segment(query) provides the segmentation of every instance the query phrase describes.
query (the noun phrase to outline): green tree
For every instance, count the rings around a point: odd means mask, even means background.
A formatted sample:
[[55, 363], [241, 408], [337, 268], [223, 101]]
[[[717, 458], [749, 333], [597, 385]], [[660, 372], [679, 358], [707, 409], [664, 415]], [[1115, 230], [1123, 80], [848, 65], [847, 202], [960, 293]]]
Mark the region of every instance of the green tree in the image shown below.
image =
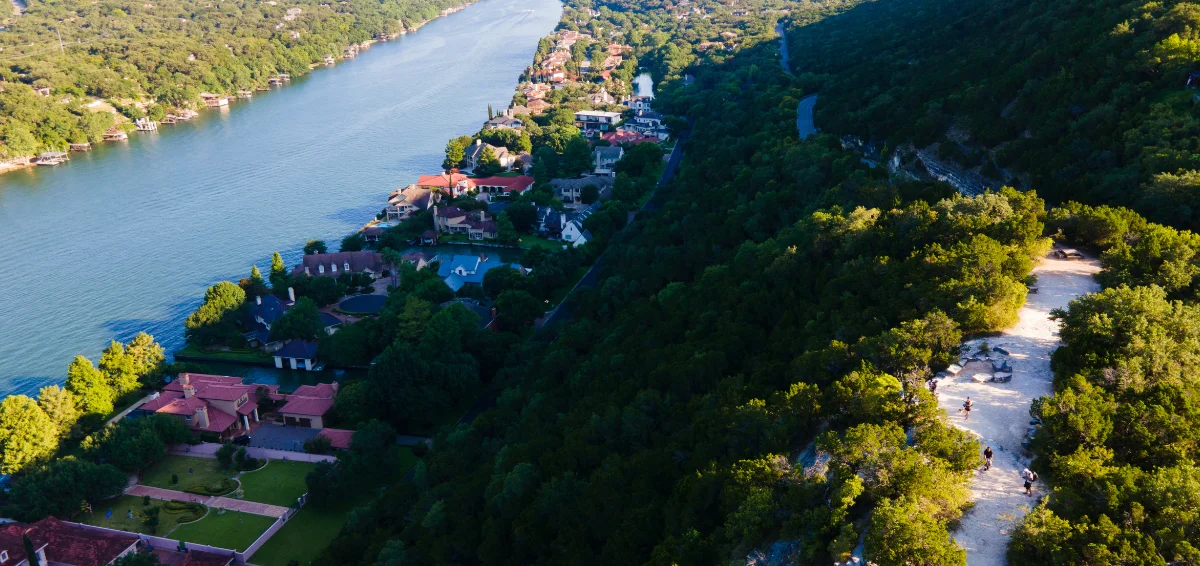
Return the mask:
[[157, 384], [164, 369], [165, 357], [163, 347], [156, 342], [152, 336], [144, 332], [139, 332], [132, 341], [125, 345], [125, 353], [132, 360], [134, 372], [138, 377], [143, 385], [150, 385]]
[[67, 368], [66, 389], [77, 396], [80, 409], [86, 414], [106, 415], [112, 412], [115, 399], [115, 393], [103, 373], [95, 367], [91, 361], [82, 356], [77, 356]]
[[339, 251], [344, 252], [362, 251], [366, 246], [366, 241], [364, 236], [359, 232], [346, 236], [341, 242]]
[[248, 297], [264, 296], [269, 294], [270, 290], [260, 271], [256, 265], [252, 265], [250, 276], [244, 280], [245, 284], [240, 284], [245, 291]]
[[514, 289], [522, 290], [526, 288], [527, 282], [526, 277], [522, 275], [516, 269], [510, 266], [501, 266], [490, 269], [484, 276], [482, 285], [485, 292], [489, 296], [495, 298], [506, 291]]
[[11, 395], [0, 402], [0, 473], [13, 474], [32, 464], [49, 459], [57, 448], [59, 439], [59, 429], [55, 422], [43, 411], [33, 399], [23, 395]]
[[323, 254], [327, 253], [327, 247], [324, 241], [315, 239], [311, 239], [306, 242], [303, 248], [304, 255]]
[[286, 311], [271, 325], [270, 334], [271, 339], [275, 341], [298, 340], [314, 341], [324, 333], [324, 326], [316, 303], [307, 297], [300, 297], [292, 307]]
[[570, 139], [564, 148], [562, 162], [562, 168], [565, 175], [570, 176], [576, 175], [593, 170], [593, 156], [591, 146], [583, 136], [577, 136]]
[[515, 202], [506, 207], [504, 212], [508, 217], [517, 231], [527, 234], [532, 232], [537, 221], [537, 217], [538, 213], [537, 209], [533, 204], [524, 202]]
[[497, 311], [497, 317], [503, 328], [514, 331], [518, 331], [532, 324], [534, 320], [543, 315], [544, 311], [544, 305], [529, 293], [521, 290], [508, 290], [500, 293], [496, 298], [495, 303]]
[[224, 281], [211, 286], [206, 292], [203, 304], [185, 320], [185, 334], [190, 341], [203, 345], [224, 344], [235, 344], [242, 337], [235, 324], [237, 314], [245, 300], [246, 294], [239, 286], [230, 282]]
[[582, 188], [581, 195], [581, 202], [586, 205], [589, 205], [599, 200], [599, 188], [593, 184], [587, 184]]
[[274, 252], [272, 256], [270, 273], [269, 276], [272, 290], [276, 293], [282, 293], [290, 284], [290, 278], [286, 267], [281, 256], [278, 252]]
[[448, 142], [445, 150], [445, 158], [442, 165], [443, 170], [448, 170], [459, 167], [464, 160], [466, 148], [473, 142], [472, 138], [465, 136], [461, 136], [452, 139]]
[[508, 244], [514, 243], [518, 240], [519, 236], [512, 222], [507, 213], [503, 212], [497, 217], [497, 241]]
[[233, 459], [238, 449], [230, 442], [225, 442], [221, 447], [217, 449], [214, 455], [223, 469], [230, 469], [233, 465]]
[[60, 439], [67, 438], [80, 415], [77, 405], [78, 402], [74, 394], [56, 385], [52, 385], [41, 388], [36, 402], [55, 425]]
[[117, 397], [139, 387], [139, 378], [136, 361], [125, 352], [124, 345], [116, 341], [111, 341], [110, 346], [103, 351], [98, 365], [101, 372], [105, 374], [107, 381]]
[[503, 168], [495, 152], [491, 147], [485, 146], [482, 150], [476, 166], [473, 173], [480, 176], [490, 176], [501, 172]]
[[945, 525], [920, 507], [917, 503], [906, 498], [897, 500], [883, 499], [872, 514], [865, 543], [864, 558], [880, 566], [906, 566], [916, 564], [935, 566], [966, 565], [966, 553], [945, 530]]

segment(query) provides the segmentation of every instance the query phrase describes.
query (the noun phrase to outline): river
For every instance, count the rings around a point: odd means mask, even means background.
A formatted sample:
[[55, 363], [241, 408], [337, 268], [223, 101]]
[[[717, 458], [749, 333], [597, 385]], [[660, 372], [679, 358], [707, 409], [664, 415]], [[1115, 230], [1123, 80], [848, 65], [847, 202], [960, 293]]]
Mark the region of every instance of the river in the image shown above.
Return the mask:
[[67, 363], [78, 353], [96, 359], [110, 339], [127, 340], [140, 331], [151, 332], [170, 352], [183, 346], [182, 321], [198, 305], [207, 285], [246, 276], [254, 263], [266, 273], [271, 252], [280, 251], [289, 265], [296, 263], [307, 238], [324, 238], [332, 247], [382, 209], [388, 191], [439, 170], [447, 139], [476, 132], [487, 117], [487, 106], [506, 108], [520, 73], [529, 65], [540, 38], [551, 33], [562, 14], [558, 0], [483, 0], [467, 9], [429, 23], [416, 33], [372, 47], [352, 61], [316, 71], [277, 91], [256, 93], [253, 101], [237, 101], [227, 110], [205, 112], [191, 122], [162, 126], [158, 133], [131, 135], [131, 140], [72, 155], [69, 165], [18, 171], [0, 176], [0, 331], [0, 395], [35, 392], [39, 387], [64, 380]]

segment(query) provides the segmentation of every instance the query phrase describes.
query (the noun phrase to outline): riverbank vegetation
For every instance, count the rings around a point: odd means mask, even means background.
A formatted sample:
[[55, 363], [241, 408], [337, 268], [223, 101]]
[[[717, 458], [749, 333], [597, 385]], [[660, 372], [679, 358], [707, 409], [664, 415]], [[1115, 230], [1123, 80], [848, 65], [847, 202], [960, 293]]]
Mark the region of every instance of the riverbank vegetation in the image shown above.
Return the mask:
[[324, 3], [227, 2], [219, 5], [192, 0], [169, 0], [146, 3], [127, 0], [97, 4], [80, 0], [53, 2], [30, 0], [22, 14], [7, 20], [0, 38], [0, 129], [0, 158], [27, 156], [43, 150], [65, 150], [69, 142], [100, 142], [119, 114], [131, 119], [148, 115], [160, 120], [165, 109], [195, 107], [202, 92], [232, 96], [240, 90], [266, 86], [278, 74], [304, 75], [327, 55], [341, 58], [344, 47], [374, 40], [380, 34], [393, 35], [437, 17], [443, 10], [463, 5], [463, 0], [397, 0]]

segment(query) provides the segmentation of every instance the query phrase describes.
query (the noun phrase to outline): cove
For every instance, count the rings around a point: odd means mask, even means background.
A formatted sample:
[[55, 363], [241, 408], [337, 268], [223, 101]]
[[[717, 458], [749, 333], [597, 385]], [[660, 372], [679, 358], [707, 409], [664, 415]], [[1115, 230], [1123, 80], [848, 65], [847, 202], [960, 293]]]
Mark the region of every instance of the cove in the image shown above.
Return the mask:
[[96, 359], [110, 339], [127, 340], [140, 331], [150, 332], [170, 353], [183, 345], [183, 319], [199, 305], [207, 285], [246, 276], [254, 263], [266, 273], [271, 252], [280, 250], [289, 266], [298, 260], [305, 239], [323, 238], [332, 246], [381, 211], [388, 191], [439, 169], [448, 138], [476, 132], [487, 116], [487, 106], [506, 108], [520, 74], [530, 63], [540, 38], [551, 33], [562, 14], [558, 0], [483, 0], [462, 11], [430, 22], [415, 33], [370, 48], [355, 59], [295, 80], [286, 88], [260, 93], [225, 110], [202, 112], [200, 117], [85, 153], [73, 153], [69, 165], [15, 171], [0, 178], [0, 395], [35, 392], [42, 386], [63, 381], [68, 363], [77, 353]]

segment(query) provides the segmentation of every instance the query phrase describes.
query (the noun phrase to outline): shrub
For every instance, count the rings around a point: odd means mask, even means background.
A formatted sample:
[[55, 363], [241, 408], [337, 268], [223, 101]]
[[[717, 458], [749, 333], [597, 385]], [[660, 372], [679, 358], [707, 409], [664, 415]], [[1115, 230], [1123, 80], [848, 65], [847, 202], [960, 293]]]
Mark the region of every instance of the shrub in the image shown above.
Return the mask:
[[149, 495], [144, 495], [142, 501], [143, 506], [149, 506], [151, 502], [151, 499]]
[[330, 439], [323, 436], [318, 436], [304, 441], [304, 452], [312, 454], [327, 454], [331, 452], [332, 448]]
[[219, 482], [190, 487], [184, 490], [189, 493], [193, 493], [203, 495], [218, 496], [227, 494], [237, 489], [239, 484], [234, 480], [228, 478], [224, 478]]

